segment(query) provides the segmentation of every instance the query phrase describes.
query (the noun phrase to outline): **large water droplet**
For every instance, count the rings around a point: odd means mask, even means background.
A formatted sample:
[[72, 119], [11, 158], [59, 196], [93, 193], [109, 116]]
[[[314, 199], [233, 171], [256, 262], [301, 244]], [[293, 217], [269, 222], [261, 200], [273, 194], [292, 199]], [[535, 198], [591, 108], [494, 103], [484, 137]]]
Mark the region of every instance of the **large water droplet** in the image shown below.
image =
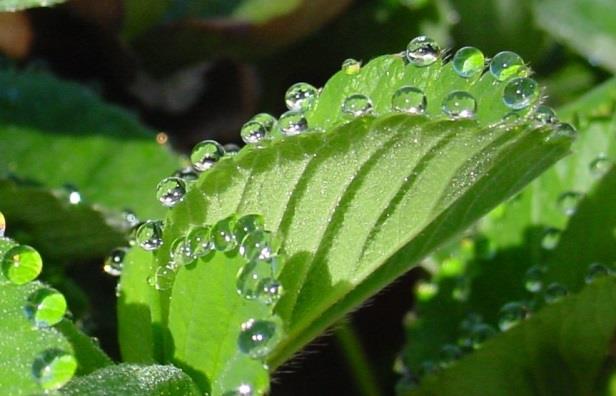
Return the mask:
[[238, 294], [247, 299], [255, 299], [259, 297], [266, 285], [271, 283], [274, 279], [274, 272], [271, 263], [267, 260], [252, 260], [245, 264], [238, 272], [236, 284]]
[[262, 216], [257, 214], [249, 214], [243, 216], [239, 218], [235, 224], [233, 231], [238, 241], [242, 241], [246, 235], [255, 231], [264, 230], [264, 220]]
[[604, 155], [600, 155], [592, 161], [589, 166], [591, 172], [593, 176], [597, 177], [601, 177], [607, 173], [612, 165], [612, 161]]
[[188, 237], [180, 237], [172, 242], [170, 254], [175, 268], [186, 265], [194, 261], [195, 257], [192, 250], [192, 246]]
[[77, 361], [71, 354], [55, 349], [50, 349], [39, 354], [35, 359], [32, 365], [32, 373], [35, 378], [43, 389], [48, 390], [52, 390], [60, 388], [73, 378], [77, 368]]
[[360, 94], [354, 94], [347, 97], [344, 101], [341, 108], [342, 111], [345, 115], [353, 117], [358, 117], [367, 115], [371, 114], [373, 110], [373, 106], [371, 100], [366, 95]]
[[168, 290], [172, 288], [175, 278], [175, 272], [173, 267], [169, 266], [161, 266], [156, 269], [154, 274], [148, 279], [148, 283], [152, 286], [157, 290], [162, 291]]
[[478, 49], [474, 47], [462, 47], [454, 55], [452, 63], [454, 71], [463, 78], [469, 78], [477, 75], [481, 73], [485, 66], [485, 58], [483, 53]]
[[103, 268], [104, 272], [112, 276], [120, 276], [122, 271], [125, 257], [128, 249], [123, 247], [121, 248], [117, 248], [112, 251], [105, 261]]
[[556, 114], [553, 109], [545, 105], [539, 105], [535, 112], [534, 118], [536, 122], [540, 125], [544, 125], [556, 123], [558, 119], [557, 118]]
[[537, 82], [532, 79], [524, 77], [519, 78], [515, 78], [508, 83], [504, 89], [503, 94], [503, 101], [506, 106], [514, 110], [520, 110], [529, 106], [538, 100], [540, 92]]
[[558, 204], [561, 210], [564, 214], [568, 216], [572, 216], [576, 211], [578, 205], [583, 197], [583, 194], [578, 192], [570, 191], [564, 193], [559, 196], [558, 200]]
[[406, 58], [410, 63], [420, 67], [431, 65], [439, 58], [440, 48], [434, 40], [425, 36], [419, 36], [410, 41], [406, 50]]
[[287, 111], [286, 113], [282, 114], [278, 122], [278, 127], [282, 135], [287, 136], [293, 136], [298, 135], [304, 132], [308, 129], [308, 122], [303, 113], [295, 111]]
[[359, 73], [361, 69], [361, 62], [352, 58], [351, 58], [344, 60], [341, 66], [341, 69], [345, 74], [350, 75], [354, 75]]
[[186, 182], [182, 178], [176, 177], [167, 177], [160, 182], [157, 187], [156, 192], [156, 197], [164, 206], [168, 207], [172, 207], [182, 201], [186, 193], [187, 189]]
[[247, 144], [256, 144], [265, 140], [267, 136], [268, 131], [263, 125], [258, 122], [253, 121], [249, 121], [242, 126], [240, 134], [243, 141]]
[[489, 325], [484, 323], [480, 323], [473, 327], [470, 336], [471, 342], [474, 349], [477, 349], [481, 347], [485, 341], [491, 337], [496, 334], [496, 332], [493, 327]]
[[205, 226], [205, 227], [200, 226], [192, 230], [189, 234], [187, 238], [193, 257], [196, 258], [202, 257], [214, 250], [214, 246], [211, 237], [211, 231], [210, 227]]
[[270, 353], [280, 338], [280, 325], [272, 321], [250, 319], [241, 325], [241, 331], [238, 340], [239, 349], [244, 353], [255, 359], [264, 358]]
[[608, 267], [600, 263], [593, 263], [589, 265], [585, 279], [585, 283], [589, 284], [600, 278], [606, 277], [611, 273]]
[[423, 114], [427, 106], [427, 98], [421, 89], [410, 86], [403, 86], [394, 93], [392, 97], [392, 108], [394, 111], [403, 112], [411, 114]]
[[240, 254], [248, 260], [261, 259], [261, 260], [268, 259], [275, 255], [280, 246], [279, 242], [270, 232], [262, 230], [258, 230], [250, 233], [244, 237], [240, 244], [239, 250]]
[[439, 353], [439, 363], [442, 368], [446, 368], [451, 366], [458, 360], [463, 356], [463, 352], [459, 346], [451, 344], [445, 344], [441, 349]]
[[67, 308], [67, 304], [64, 296], [60, 293], [52, 289], [47, 288], [43, 288], [34, 292], [28, 299], [25, 309], [26, 315], [35, 322], [36, 325], [42, 327], [47, 327], [52, 326], [60, 322], [64, 317]]
[[225, 155], [225, 150], [218, 142], [211, 140], [205, 140], [195, 145], [191, 153], [190, 158], [192, 164], [195, 170], [200, 171], [205, 171], [210, 168]]
[[508, 330], [526, 318], [528, 314], [528, 308], [524, 304], [517, 302], [513, 302], [505, 304], [500, 310], [498, 322], [498, 326], [501, 331], [506, 331]]
[[554, 228], [547, 228], [544, 232], [543, 237], [541, 243], [542, 247], [547, 250], [553, 250], [558, 244], [560, 239], [561, 233], [560, 229]]
[[0, 212], [0, 238], [4, 237], [6, 228], [6, 221], [4, 216], [2, 212]]
[[236, 218], [232, 216], [221, 220], [214, 225], [211, 230], [211, 238], [215, 249], [224, 252], [228, 252], [236, 248], [238, 244], [238, 242], [233, 231], [235, 224]]
[[442, 111], [449, 117], [453, 119], [469, 119], [474, 117], [476, 111], [477, 105], [475, 98], [470, 93], [463, 91], [453, 91], [443, 100], [442, 107]]
[[268, 133], [272, 131], [277, 121], [275, 117], [268, 113], [258, 113], [249, 120], [249, 122], [256, 122], [260, 124], [265, 128]]
[[41, 255], [33, 248], [26, 245], [18, 245], [8, 250], [4, 256], [2, 263], [2, 270], [5, 277], [10, 281], [15, 284], [21, 285], [29, 282], [35, 279], [41, 272], [43, 265]]
[[559, 301], [563, 298], [568, 294], [567, 288], [559, 283], [553, 282], [547, 286], [545, 292], [544, 297], [545, 301], [549, 304], [554, 303]]
[[161, 221], [148, 220], [141, 225], [136, 231], [135, 238], [139, 246], [145, 250], [150, 251], [156, 250], [162, 246], [163, 242], [162, 236], [163, 232], [163, 225]]
[[288, 89], [285, 95], [285, 102], [288, 109], [294, 111], [305, 111], [311, 108], [314, 104], [318, 96], [318, 89], [307, 83], [301, 82], [293, 85]]
[[527, 69], [522, 58], [514, 52], [504, 51], [495, 55], [491, 60], [489, 68], [491, 74], [499, 81], [504, 81], [514, 77], [526, 76]]
[[527, 270], [525, 274], [524, 283], [526, 290], [532, 293], [536, 293], [540, 291], [543, 287], [544, 277], [546, 272], [545, 268], [541, 266], [536, 265], [531, 267]]

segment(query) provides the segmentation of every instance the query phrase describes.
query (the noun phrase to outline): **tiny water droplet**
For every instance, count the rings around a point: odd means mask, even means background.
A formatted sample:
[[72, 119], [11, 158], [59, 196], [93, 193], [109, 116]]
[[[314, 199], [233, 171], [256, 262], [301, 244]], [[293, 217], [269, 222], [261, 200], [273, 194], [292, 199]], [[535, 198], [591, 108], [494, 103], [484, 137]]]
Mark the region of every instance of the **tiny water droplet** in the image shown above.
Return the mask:
[[583, 194], [578, 192], [570, 191], [569, 192], [565, 192], [560, 195], [558, 199], [558, 204], [562, 212], [567, 216], [572, 216], [576, 211], [578, 205], [583, 198]]
[[64, 193], [68, 199], [69, 203], [72, 205], [76, 205], [82, 202], [82, 198], [80, 193], [76, 187], [68, 184], [63, 186]]
[[463, 78], [469, 78], [477, 75], [481, 73], [485, 66], [485, 58], [483, 53], [478, 49], [474, 47], [463, 47], [456, 52], [453, 58], [452, 65], [455, 72]]
[[245, 236], [242, 240], [239, 247], [239, 253], [248, 260], [261, 259], [268, 259], [275, 255], [280, 246], [279, 241], [268, 231], [260, 230], [256, 230]]
[[596, 280], [600, 278], [608, 276], [611, 273], [608, 267], [600, 263], [593, 263], [589, 265], [587, 273], [585, 277], [585, 283], [590, 284]]
[[17, 245], [8, 250], [4, 256], [2, 263], [2, 270], [5, 277], [14, 284], [20, 285], [25, 284], [35, 279], [41, 273], [43, 265], [42, 259], [39, 253], [32, 247], [25, 245]]
[[535, 112], [534, 118], [537, 123], [541, 125], [553, 124], [557, 122], [557, 118], [556, 114], [553, 109], [545, 105], [539, 105]]
[[545, 301], [549, 304], [554, 303], [559, 301], [563, 298], [568, 294], [567, 288], [559, 283], [553, 282], [547, 286], [545, 292], [544, 297]]
[[394, 111], [403, 112], [411, 114], [423, 114], [427, 106], [427, 99], [423, 91], [418, 88], [410, 86], [403, 86], [394, 93], [392, 97], [392, 108]]
[[547, 228], [544, 232], [543, 237], [541, 243], [542, 247], [547, 250], [552, 250], [558, 245], [560, 238], [561, 234], [561, 230], [554, 228]]
[[406, 59], [412, 64], [421, 67], [428, 66], [434, 63], [438, 59], [440, 52], [440, 48], [434, 40], [425, 36], [420, 36], [411, 40], [408, 45], [406, 51]]
[[589, 166], [591, 172], [593, 176], [597, 177], [601, 177], [607, 173], [612, 165], [612, 161], [604, 155], [600, 155], [592, 161]]
[[295, 111], [287, 111], [286, 113], [282, 114], [278, 122], [278, 127], [282, 135], [287, 136], [293, 136], [298, 135], [308, 130], [308, 122], [303, 113]]
[[353, 117], [358, 117], [367, 115], [371, 114], [373, 110], [373, 106], [371, 100], [366, 96], [362, 94], [354, 94], [347, 97], [344, 101], [341, 108], [342, 111], [345, 115]]
[[258, 113], [249, 120], [251, 122], [257, 122], [265, 127], [265, 128], [268, 133], [272, 131], [277, 121], [275, 117], [268, 113]]
[[285, 102], [288, 109], [294, 111], [305, 111], [311, 108], [314, 104], [318, 96], [318, 90], [313, 86], [304, 82], [298, 82], [300, 83], [293, 84], [287, 91], [285, 95]]
[[514, 110], [520, 110], [529, 106], [538, 100], [540, 92], [537, 82], [532, 79], [524, 77], [515, 78], [506, 85], [503, 92], [503, 101], [506, 106]]
[[528, 313], [528, 308], [524, 304], [517, 302], [513, 302], [505, 304], [500, 310], [498, 322], [498, 326], [501, 331], [506, 331], [516, 325], [527, 317]]
[[236, 220], [234, 216], [230, 216], [217, 222], [211, 229], [211, 238], [215, 249], [224, 252], [228, 252], [236, 248], [238, 244], [238, 242], [233, 231]]
[[225, 155], [225, 150], [218, 142], [211, 140], [205, 140], [195, 145], [191, 153], [190, 158], [192, 164], [195, 170], [200, 172], [208, 170], [210, 168]]
[[480, 348], [486, 340], [496, 334], [496, 330], [491, 326], [485, 323], [481, 323], [474, 326], [471, 332], [470, 337], [473, 348], [476, 349]]
[[199, 258], [204, 256], [214, 250], [214, 246], [211, 237], [211, 231], [210, 227], [206, 226], [200, 226], [189, 232], [187, 238], [192, 254], [194, 258]]
[[167, 207], [172, 207], [182, 201], [186, 193], [187, 189], [186, 182], [182, 178], [176, 177], [167, 177], [160, 182], [157, 187], [156, 192], [156, 196], [160, 203]]
[[489, 68], [491, 74], [499, 81], [504, 81], [514, 77], [526, 76], [527, 69], [522, 58], [514, 52], [504, 51], [495, 55], [491, 60]]
[[168, 290], [172, 288], [175, 277], [175, 272], [173, 268], [169, 266], [162, 266], [157, 268], [154, 274], [148, 279], [148, 283], [152, 286], [157, 290], [162, 291]]
[[188, 237], [179, 237], [175, 239], [171, 246], [171, 250], [170, 254], [173, 261], [175, 267], [183, 266], [188, 264], [194, 261], [195, 257], [193, 254], [192, 246]]
[[253, 121], [249, 121], [242, 126], [240, 134], [243, 141], [247, 144], [256, 144], [265, 140], [267, 136], [268, 131], [263, 125], [258, 122]]
[[35, 359], [32, 365], [32, 373], [34, 377], [43, 389], [48, 390], [54, 390], [60, 388], [73, 378], [77, 368], [77, 362], [73, 355], [57, 349], [50, 349], [39, 354]]
[[357, 60], [352, 58], [347, 58], [349, 59], [344, 60], [341, 66], [341, 69], [345, 74], [350, 75], [354, 75], [359, 73], [361, 69], [361, 62]]
[[239, 349], [244, 353], [248, 354], [252, 358], [257, 359], [266, 357], [272, 350], [280, 338], [280, 325], [272, 321], [251, 319], [241, 324], [241, 331], [238, 340]]
[[125, 257], [128, 250], [127, 248], [121, 247], [113, 250], [107, 258], [103, 266], [103, 271], [108, 274], [116, 277], [121, 275], [122, 270]]
[[274, 272], [271, 263], [267, 260], [257, 260], [248, 261], [238, 272], [236, 282], [236, 286], [238, 294], [247, 299], [254, 299], [258, 298], [264, 288], [265, 285], [271, 283], [274, 279]]
[[531, 293], [535, 293], [540, 292], [543, 287], [544, 278], [546, 270], [545, 268], [541, 266], [536, 265], [531, 267], [527, 270], [525, 274], [524, 283], [526, 290]]
[[64, 296], [57, 291], [47, 288], [43, 288], [36, 291], [31, 295], [29, 297], [25, 309], [27, 317], [34, 321], [37, 326], [42, 327], [47, 327], [52, 326], [60, 322], [64, 317], [67, 307], [67, 303]]
[[469, 119], [475, 116], [477, 105], [475, 98], [470, 93], [463, 91], [453, 91], [443, 100], [442, 107], [442, 111], [449, 117], [453, 119]]
[[128, 226], [128, 228], [131, 228], [136, 226], [139, 225], [140, 221], [134, 212], [130, 210], [126, 209], [127, 210], [122, 211], [122, 217], [124, 221]]
[[149, 220], [140, 225], [136, 231], [135, 238], [139, 246], [145, 250], [152, 251], [160, 248], [163, 244], [162, 233], [163, 235], [163, 224], [161, 221]]
[[6, 228], [6, 221], [4, 216], [2, 212], [0, 212], [0, 238], [4, 237]]
[[445, 344], [441, 349], [439, 353], [439, 363], [442, 368], [446, 368], [451, 366], [458, 360], [462, 357], [463, 353], [462, 349], [458, 346], [453, 344]]

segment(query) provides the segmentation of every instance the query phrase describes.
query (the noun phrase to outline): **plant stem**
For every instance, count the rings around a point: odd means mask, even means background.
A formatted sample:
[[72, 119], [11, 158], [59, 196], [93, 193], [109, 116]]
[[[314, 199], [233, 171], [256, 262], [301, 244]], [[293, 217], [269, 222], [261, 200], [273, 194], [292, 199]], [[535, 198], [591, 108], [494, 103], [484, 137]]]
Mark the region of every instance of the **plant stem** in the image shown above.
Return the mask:
[[339, 346], [345, 358], [349, 370], [354, 379], [360, 395], [367, 396], [380, 396], [382, 395], [374, 372], [362, 346], [360, 340], [351, 324], [346, 321], [341, 321], [338, 325], [335, 331], [335, 335]]

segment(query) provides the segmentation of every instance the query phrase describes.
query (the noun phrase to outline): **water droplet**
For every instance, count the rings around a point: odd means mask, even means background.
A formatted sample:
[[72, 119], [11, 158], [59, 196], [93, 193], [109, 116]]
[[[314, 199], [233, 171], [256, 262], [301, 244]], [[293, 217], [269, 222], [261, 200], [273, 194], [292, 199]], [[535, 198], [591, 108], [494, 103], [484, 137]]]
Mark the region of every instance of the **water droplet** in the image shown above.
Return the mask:
[[359, 73], [361, 69], [361, 62], [352, 58], [351, 58], [344, 60], [341, 66], [341, 69], [345, 74], [350, 75], [354, 75]]
[[163, 225], [161, 221], [148, 220], [141, 225], [136, 231], [135, 238], [139, 246], [145, 250], [150, 251], [156, 250], [162, 246], [163, 242], [162, 236], [163, 232]]
[[427, 99], [422, 90], [409, 86], [403, 86], [394, 93], [392, 97], [392, 107], [394, 111], [403, 112], [411, 114], [423, 114], [427, 106]]
[[344, 101], [341, 109], [344, 114], [353, 117], [358, 117], [367, 115], [371, 114], [373, 110], [373, 106], [371, 100], [366, 96], [362, 94], [355, 94], [347, 97]]
[[528, 308], [524, 304], [517, 302], [513, 302], [505, 304], [500, 310], [498, 322], [498, 326], [501, 331], [506, 331], [508, 330], [526, 318], [528, 314]]
[[267, 135], [267, 130], [263, 125], [258, 122], [253, 121], [249, 121], [242, 126], [240, 134], [243, 141], [247, 144], [256, 144], [266, 139]]
[[257, 122], [264, 126], [267, 132], [271, 132], [273, 129], [277, 121], [275, 117], [274, 118], [271, 114], [265, 113], [258, 113], [249, 120], [249, 121], [253, 122]]
[[210, 168], [225, 155], [225, 150], [218, 142], [211, 140], [205, 140], [195, 145], [191, 153], [190, 159], [194, 169], [200, 172], [208, 170]]
[[182, 201], [186, 193], [187, 188], [186, 183], [182, 178], [176, 177], [167, 177], [160, 182], [157, 187], [156, 192], [156, 197], [164, 206], [168, 207], [172, 207]]
[[175, 272], [173, 267], [167, 266], [162, 266], [157, 268], [154, 274], [148, 279], [148, 283], [152, 286], [157, 290], [162, 291], [168, 290], [172, 288], [175, 278]]
[[545, 139], [546, 142], [551, 143], [557, 143], [564, 140], [571, 140], [575, 138], [577, 134], [575, 128], [571, 125], [567, 123], [559, 123], [549, 134]]
[[442, 368], [446, 368], [449, 367], [462, 357], [463, 352], [459, 346], [451, 344], [445, 344], [441, 349], [439, 353], [439, 363]]
[[576, 211], [577, 207], [584, 195], [578, 192], [569, 191], [564, 193], [559, 196], [558, 200], [558, 204], [561, 210], [564, 214], [568, 216], [572, 216]]
[[557, 118], [556, 114], [553, 109], [545, 105], [541, 105], [536, 109], [534, 117], [535, 121], [541, 125], [553, 124], [557, 122]]
[[20, 285], [27, 283], [35, 279], [41, 272], [43, 265], [41, 256], [36, 250], [29, 246], [25, 245], [18, 245], [7, 251], [2, 262], [2, 270], [5, 277], [13, 283]]
[[485, 66], [485, 58], [483, 53], [478, 49], [474, 47], [462, 47], [454, 55], [452, 63], [454, 71], [463, 78], [469, 78], [477, 75], [481, 73]]
[[254, 359], [263, 358], [270, 353], [280, 338], [280, 325], [272, 321], [250, 319], [241, 325], [241, 331], [238, 340], [239, 349]]
[[128, 226], [128, 228], [131, 228], [136, 226], [139, 225], [140, 221], [134, 212], [130, 210], [126, 210], [122, 211], [122, 217], [125, 222]]
[[211, 240], [211, 231], [210, 227], [205, 226], [205, 227], [200, 226], [192, 230], [187, 237], [191, 252], [194, 258], [202, 257], [214, 250], [214, 246]]
[[555, 248], [558, 244], [560, 239], [561, 233], [560, 229], [554, 228], [547, 228], [544, 232], [543, 237], [541, 243], [542, 247], [547, 250], [551, 250]]
[[239, 154], [240, 148], [238, 145], [232, 143], [228, 143], [223, 146], [224, 150], [224, 157], [231, 157], [237, 155], [238, 152]]
[[504, 81], [514, 77], [526, 76], [527, 69], [522, 58], [514, 52], [504, 51], [495, 55], [491, 60], [489, 68], [491, 74], [499, 81]]
[[73, 378], [77, 368], [77, 361], [71, 354], [55, 349], [50, 349], [39, 354], [35, 359], [32, 365], [32, 373], [35, 378], [43, 389], [48, 390], [52, 390], [60, 388]]
[[604, 155], [600, 155], [592, 161], [589, 166], [592, 174], [596, 177], [601, 177], [607, 173], [612, 165], [612, 161]]
[[545, 291], [544, 297], [545, 301], [549, 304], [554, 303], [559, 301], [567, 295], [568, 291], [566, 287], [556, 282], [555, 282], [548, 285]]
[[470, 336], [471, 342], [474, 349], [477, 349], [481, 347], [485, 341], [491, 337], [496, 334], [496, 332], [493, 327], [489, 325], [484, 323], [480, 323], [473, 327]]
[[171, 246], [171, 250], [170, 254], [174, 264], [173, 264], [175, 268], [186, 265], [194, 261], [195, 257], [192, 250], [192, 246], [188, 237], [179, 237], [173, 242]]
[[477, 105], [475, 98], [470, 93], [463, 91], [453, 91], [443, 100], [442, 107], [442, 111], [449, 117], [453, 119], [469, 119], [474, 117], [476, 111]]
[[103, 268], [104, 272], [112, 276], [120, 276], [122, 271], [125, 257], [128, 249], [123, 247], [121, 248], [117, 248], [112, 251], [105, 261]]
[[526, 290], [532, 293], [536, 293], [540, 291], [543, 287], [544, 278], [546, 270], [543, 266], [531, 266], [525, 273], [524, 283]]
[[173, 177], [181, 178], [183, 180], [187, 183], [190, 183], [195, 181], [198, 179], [198, 175], [194, 170], [192, 167], [188, 167], [176, 171], [175, 173], [174, 171]]
[[419, 36], [410, 41], [406, 50], [406, 58], [410, 63], [420, 67], [431, 65], [439, 58], [440, 48], [435, 41], [425, 36]]
[[261, 282], [259, 291], [257, 296], [258, 300], [267, 305], [271, 305], [276, 303], [282, 295], [283, 291], [283, 287], [279, 282], [275, 280], [270, 278], [265, 280]]
[[221, 220], [214, 225], [211, 230], [211, 238], [215, 249], [224, 252], [228, 252], [236, 248], [238, 244], [238, 242], [233, 231], [236, 219], [232, 216]]
[[307, 83], [301, 82], [292, 85], [287, 91], [285, 95], [285, 102], [288, 109], [294, 111], [305, 111], [311, 108], [314, 104], [318, 96], [318, 89]]
[[68, 199], [68, 200], [71, 205], [76, 205], [82, 202], [82, 198], [80, 193], [76, 187], [72, 185], [68, 184], [63, 186], [64, 193]]
[[515, 78], [508, 83], [504, 89], [503, 94], [503, 101], [506, 106], [514, 110], [520, 110], [529, 106], [538, 100], [540, 92], [537, 82], [532, 79], [524, 77], [519, 78]]
[[257, 299], [262, 292], [265, 286], [274, 280], [274, 272], [271, 263], [267, 260], [252, 260], [245, 264], [238, 272], [236, 285], [238, 294], [247, 299]]
[[64, 296], [60, 293], [52, 289], [46, 288], [42, 288], [33, 293], [28, 299], [25, 309], [26, 314], [30, 319], [34, 320], [35, 324], [40, 327], [47, 327], [52, 326], [60, 322], [64, 317], [67, 308], [67, 304]]
[[6, 228], [6, 221], [4, 216], [2, 212], [0, 212], [0, 238], [4, 237]]
[[279, 242], [270, 232], [262, 230], [258, 230], [250, 233], [244, 237], [240, 244], [239, 250], [240, 254], [248, 260], [261, 259], [268, 259], [275, 255], [280, 246]]
[[298, 135], [304, 132], [308, 129], [308, 122], [303, 113], [295, 111], [287, 111], [286, 113], [282, 114], [278, 122], [278, 127], [282, 135], [287, 136], [293, 136]]
[[236, 222], [233, 231], [238, 241], [242, 241], [246, 235], [252, 232], [260, 230], [264, 230], [264, 221], [263, 216], [256, 214], [250, 214], [240, 217]]
[[595, 281], [595, 280], [609, 275], [610, 271], [608, 267], [600, 263], [591, 263], [588, 268], [587, 274], [585, 277], [585, 283], [589, 284]]

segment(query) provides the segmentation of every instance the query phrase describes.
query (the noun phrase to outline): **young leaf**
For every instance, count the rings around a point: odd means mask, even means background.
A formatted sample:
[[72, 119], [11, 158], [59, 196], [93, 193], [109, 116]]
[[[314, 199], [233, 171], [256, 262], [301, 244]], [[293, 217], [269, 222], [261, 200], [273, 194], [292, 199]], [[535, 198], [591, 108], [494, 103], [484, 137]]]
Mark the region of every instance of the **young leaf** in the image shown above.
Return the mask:
[[159, 365], [145, 366], [122, 364], [106, 367], [96, 371], [89, 375], [76, 378], [61, 389], [59, 393], [66, 396], [95, 395], [120, 395], [143, 396], [196, 396], [201, 395], [189, 376], [184, 373], [179, 369], [172, 366], [165, 366]]
[[46, 7], [61, 3], [67, 0], [0, 0], [0, 12], [12, 12], [35, 7]]

